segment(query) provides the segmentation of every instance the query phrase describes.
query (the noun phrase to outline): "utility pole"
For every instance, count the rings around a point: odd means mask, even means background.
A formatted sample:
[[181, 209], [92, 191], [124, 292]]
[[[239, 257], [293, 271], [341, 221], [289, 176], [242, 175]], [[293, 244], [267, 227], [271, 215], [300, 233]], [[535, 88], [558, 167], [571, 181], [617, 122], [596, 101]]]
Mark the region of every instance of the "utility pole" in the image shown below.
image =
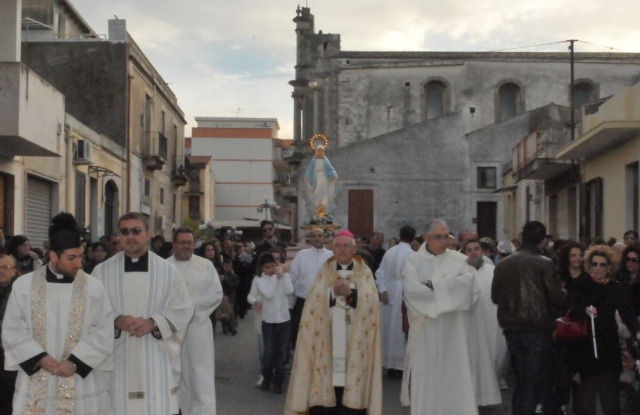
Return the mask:
[[578, 40], [574, 39], [568, 40], [570, 53], [570, 97], [571, 119], [571, 129], [570, 133], [571, 141], [574, 141], [575, 137], [575, 124], [574, 91], [574, 43]]

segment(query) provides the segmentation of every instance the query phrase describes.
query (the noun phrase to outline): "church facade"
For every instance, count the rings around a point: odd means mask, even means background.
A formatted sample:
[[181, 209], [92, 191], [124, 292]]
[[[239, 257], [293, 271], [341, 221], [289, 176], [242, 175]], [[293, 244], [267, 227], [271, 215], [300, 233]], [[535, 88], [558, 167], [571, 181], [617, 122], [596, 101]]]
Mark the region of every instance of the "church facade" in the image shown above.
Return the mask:
[[[309, 8], [301, 8], [293, 20], [296, 26], [297, 50], [296, 78], [289, 83], [293, 88], [295, 153], [291, 163], [299, 164], [299, 200], [305, 187], [302, 176], [311, 156], [309, 140], [314, 134], [322, 133], [330, 139], [326, 154], [339, 176], [340, 190], [334, 223], [350, 228], [359, 236], [367, 236], [374, 228], [394, 236], [402, 224], [411, 224], [420, 231], [427, 220], [434, 217], [445, 218], [453, 231], [475, 227], [482, 235], [501, 240], [517, 236], [504, 220], [503, 175], [512, 170], [513, 151], [519, 142], [533, 133], [553, 131], [552, 136], [568, 137], [571, 129], [571, 98], [576, 109], [615, 94], [638, 81], [640, 73], [640, 54], [608, 53], [576, 53], [573, 86], [571, 80], [569, 53], [431, 52], [365, 52], [340, 50], [340, 35], [316, 32], [314, 18]], [[580, 178], [561, 168], [553, 188], [561, 190], [579, 183]], [[521, 219], [544, 220], [547, 210], [543, 199], [541, 207]], [[578, 237], [579, 226], [558, 229], [561, 237]], [[304, 225], [310, 216], [300, 200], [298, 225]], [[580, 111], [575, 110], [575, 122], [579, 123]], [[515, 180], [527, 180], [526, 175]]]

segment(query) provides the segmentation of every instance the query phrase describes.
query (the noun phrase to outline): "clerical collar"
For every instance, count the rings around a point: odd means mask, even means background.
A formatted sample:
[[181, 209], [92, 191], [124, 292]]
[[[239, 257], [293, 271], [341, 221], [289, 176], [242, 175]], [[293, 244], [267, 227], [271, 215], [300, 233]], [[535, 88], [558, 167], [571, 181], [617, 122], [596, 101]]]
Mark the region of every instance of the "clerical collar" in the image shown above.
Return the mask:
[[149, 254], [147, 250], [143, 255], [136, 259], [128, 257], [125, 253], [125, 272], [148, 272]]
[[353, 269], [353, 264], [354, 266], [353, 260], [351, 263], [347, 265], [343, 265], [339, 263], [336, 262], [338, 271], [343, 270], [352, 271]]
[[55, 273], [51, 270], [51, 264], [49, 264], [46, 269], [46, 281], [49, 283], [61, 283], [68, 284], [73, 283], [74, 279], [74, 278]]
[[[428, 253], [434, 256], [443, 255], [441, 254], [436, 254], [431, 251], [426, 243], [425, 244], [425, 248]], [[445, 251], [442, 253], [446, 253], [446, 249]]]

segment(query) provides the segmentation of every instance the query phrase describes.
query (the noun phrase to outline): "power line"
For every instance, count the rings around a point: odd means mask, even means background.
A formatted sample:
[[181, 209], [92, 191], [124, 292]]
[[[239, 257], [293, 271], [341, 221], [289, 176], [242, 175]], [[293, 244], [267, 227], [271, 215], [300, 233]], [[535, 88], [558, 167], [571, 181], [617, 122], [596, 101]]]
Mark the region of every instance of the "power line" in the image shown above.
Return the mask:
[[[499, 50], [489, 51], [490, 52], [500, 52], [520, 49], [536, 47], [566, 43], [570, 41], [564, 40], [562, 41], [552, 42], [548, 43], [538, 44], [525, 46], [509, 48]], [[603, 48], [617, 51], [622, 52], [622, 50], [613, 47], [596, 44], [594, 43], [576, 39], [575, 42], [579, 42]]]
[[173, 84], [196, 83], [207, 82], [226, 81], [230, 81], [250, 79], [270, 78], [279, 77], [290, 77], [296, 74], [282, 74], [280, 75], [275, 75], [253, 76], [242, 77], [226, 78], [218, 78], [198, 80], [185, 81], [167, 82], [167, 85]]
[[600, 47], [607, 49], [614, 50], [622, 52], [622, 50], [613, 47], [601, 45], [585, 41], [579, 40], [576, 41], [579, 42], [595, 46]]
[[557, 42], [553, 42], [540, 44], [525, 46], [509, 48], [499, 50], [489, 51], [490, 52], [499, 52], [512, 50], [528, 48], [543, 46], [565, 43], [565, 41], [555, 41]]

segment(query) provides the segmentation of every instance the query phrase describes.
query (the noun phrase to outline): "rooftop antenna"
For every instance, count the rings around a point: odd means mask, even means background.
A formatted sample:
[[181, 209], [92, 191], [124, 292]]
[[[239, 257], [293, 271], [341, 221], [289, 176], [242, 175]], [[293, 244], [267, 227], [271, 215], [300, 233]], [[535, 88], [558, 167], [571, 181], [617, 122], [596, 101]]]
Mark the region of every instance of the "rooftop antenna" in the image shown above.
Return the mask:
[[238, 107], [236, 111], [236, 117], [239, 118], [239, 114], [243, 109], [239, 107]]

